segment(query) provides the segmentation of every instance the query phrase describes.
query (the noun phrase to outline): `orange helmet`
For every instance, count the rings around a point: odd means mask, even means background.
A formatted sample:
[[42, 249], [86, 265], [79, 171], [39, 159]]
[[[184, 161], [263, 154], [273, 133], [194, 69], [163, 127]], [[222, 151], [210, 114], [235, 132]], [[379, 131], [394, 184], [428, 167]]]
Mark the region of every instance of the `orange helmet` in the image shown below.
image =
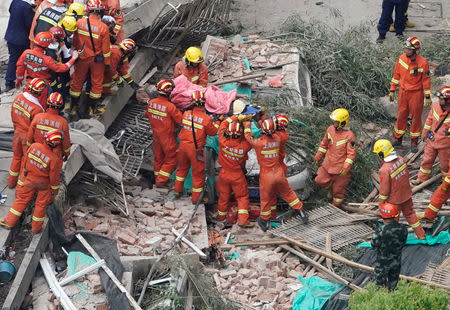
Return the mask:
[[46, 132], [44, 137], [46, 142], [49, 146], [53, 148], [59, 145], [61, 142], [63, 134], [62, 133], [60, 130], [51, 130], [47, 132]]
[[204, 106], [206, 100], [204, 95], [203, 91], [199, 90], [197, 90], [193, 92], [191, 96], [191, 101], [194, 105], [199, 106]]
[[59, 26], [52, 26], [48, 31], [53, 35], [54, 39], [55, 39], [59, 41], [63, 41], [66, 36], [66, 35], [63, 28]]
[[46, 86], [46, 81], [42, 79], [38, 78], [33, 78], [28, 82], [27, 89], [30, 92], [39, 96], [45, 88]]
[[54, 92], [48, 97], [47, 102], [48, 107], [55, 110], [59, 110], [63, 107], [64, 103], [63, 98], [61, 94], [57, 92]]
[[445, 131], [446, 136], [450, 136], [450, 125], [448, 126], [447, 127]]
[[163, 96], [169, 96], [174, 88], [175, 86], [172, 80], [166, 79], [165, 79], [158, 82], [156, 87], [159, 94]]
[[285, 130], [287, 128], [289, 121], [288, 117], [287, 116], [283, 114], [279, 114], [274, 117], [274, 120], [276, 124], [277, 129], [281, 130]]
[[86, 9], [88, 12], [97, 11], [103, 11], [105, 8], [101, 0], [89, 0], [86, 5]]
[[276, 127], [276, 126], [272, 118], [267, 118], [262, 122], [261, 129], [262, 132], [267, 135], [271, 135], [275, 133]]
[[395, 205], [394, 205], [390, 203], [384, 203], [384, 204], [380, 206], [379, 211], [383, 219], [394, 218], [398, 217], [399, 215], [399, 213]]
[[230, 122], [225, 132], [226, 136], [231, 137], [235, 139], [241, 137], [242, 133], [243, 132], [242, 127], [239, 122]]
[[421, 46], [419, 39], [416, 37], [408, 37], [404, 44], [404, 48], [410, 49], [412, 50], [416, 50], [420, 49], [420, 44]]
[[450, 86], [442, 86], [435, 94], [438, 98], [443, 99], [450, 99]]
[[54, 39], [53, 34], [48, 31], [44, 31], [46, 32], [41, 32], [36, 35], [34, 39], [34, 43], [38, 46], [45, 49], [54, 41]]
[[128, 39], [125, 39], [119, 44], [120, 48], [125, 54], [129, 54], [135, 51], [137, 46], [136, 45], [135, 41], [131, 39], [127, 38]]

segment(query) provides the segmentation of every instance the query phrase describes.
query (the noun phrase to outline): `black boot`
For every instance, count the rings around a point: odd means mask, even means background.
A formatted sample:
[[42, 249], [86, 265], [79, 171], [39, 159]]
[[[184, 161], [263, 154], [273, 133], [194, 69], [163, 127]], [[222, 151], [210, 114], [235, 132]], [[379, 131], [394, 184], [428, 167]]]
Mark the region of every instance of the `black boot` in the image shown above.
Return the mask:
[[258, 217], [257, 220], [257, 222], [263, 232], [266, 232], [269, 228], [269, 223], [270, 225], [269, 221], [265, 220], [260, 217]]
[[394, 140], [392, 142], [392, 146], [397, 147], [397, 146], [401, 146], [402, 144], [402, 142], [403, 136], [399, 138], [394, 138]]
[[78, 115], [80, 119], [89, 119], [90, 117], [89, 112], [89, 108], [91, 105], [92, 99], [89, 97], [87, 97], [86, 100], [82, 101], [77, 112]]
[[307, 224], [309, 220], [309, 219], [308, 215], [306, 211], [302, 209], [298, 210], [295, 210], [296, 212], [300, 217], [303, 223], [303, 224]]
[[417, 139], [412, 139], [411, 142], [411, 152], [413, 153], [417, 153], [418, 151], [418, 139], [416, 138]]
[[383, 42], [385, 39], [385, 35], [379, 35], [377, 39], [376, 38], [376, 43], [383, 43]]

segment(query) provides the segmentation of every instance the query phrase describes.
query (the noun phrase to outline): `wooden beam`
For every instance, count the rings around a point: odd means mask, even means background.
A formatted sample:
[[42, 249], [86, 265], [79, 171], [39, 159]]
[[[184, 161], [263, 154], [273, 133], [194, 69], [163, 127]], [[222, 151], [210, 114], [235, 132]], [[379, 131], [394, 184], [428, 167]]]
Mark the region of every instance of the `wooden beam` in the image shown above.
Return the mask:
[[258, 74], [253, 74], [245, 75], [241, 77], [225, 80], [215, 82], [211, 84], [216, 86], [231, 83], [247, 80], [266, 76], [266, 73], [256, 73]]
[[442, 180], [442, 173], [440, 173], [436, 175], [428, 180], [424, 182], [419, 185], [412, 188], [412, 193], [414, 194], [430, 185], [438, 180]]
[[[227, 243], [230, 245], [237, 246], [255, 246], [274, 245], [278, 245], [289, 244], [289, 242], [283, 239], [268, 239], [266, 240], [254, 240], [236, 241], [231, 243]], [[302, 241], [307, 241], [304, 239], [300, 239], [296, 238], [295, 240]]]

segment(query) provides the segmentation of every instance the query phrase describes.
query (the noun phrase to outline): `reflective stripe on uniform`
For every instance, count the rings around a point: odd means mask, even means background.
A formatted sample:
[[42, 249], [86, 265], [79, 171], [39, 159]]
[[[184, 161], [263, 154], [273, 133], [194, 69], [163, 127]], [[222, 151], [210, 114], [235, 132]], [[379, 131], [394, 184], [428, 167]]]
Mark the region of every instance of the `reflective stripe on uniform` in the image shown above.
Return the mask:
[[46, 163], [40, 158], [30, 153], [28, 153], [28, 157], [38, 162], [43, 165], [44, 169], [45, 168], [47, 167], [47, 163]]
[[219, 124], [215, 123], [214, 122], [214, 127], [217, 129], [220, 127]]
[[261, 210], [260, 215], [265, 216], [270, 216], [271, 214], [271, 210], [267, 210], [269, 211], [262, 211]]
[[80, 97], [81, 93], [82, 92], [77, 92], [70, 90], [70, 96], [75, 97]]
[[57, 22], [52, 19], [42, 15], [40, 15], [38, 19], [46, 22], [52, 25], [53, 26], [57, 26]]
[[96, 94], [91, 91], [89, 94], [89, 98], [90, 97], [94, 99], [99, 99], [101, 96], [101, 94]]
[[398, 134], [405, 134], [405, 130], [400, 130], [395, 127], [394, 126], [394, 131]]
[[194, 82], [198, 80], [199, 78], [199, 76], [195, 76], [191, 78], [191, 81]]
[[19, 172], [14, 172], [11, 170], [9, 170], [9, 174], [12, 176], [19, 176]]
[[407, 168], [407, 164], [405, 162], [403, 165], [398, 168], [393, 172], [390, 174], [391, 178], [394, 178], [400, 173]]
[[399, 62], [401, 66], [403, 66], [407, 71], [409, 68], [408, 64], [407, 64], [401, 59], [399, 59]]
[[192, 192], [199, 193], [203, 191], [203, 187], [201, 188], [192, 188]]
[[249, 211], [245, 209], [239, 209], [238, 212], [238, 214], [249, 214]]
[[289, 203], [290, 208], [291, 207], [299, 203], [299, 199], [297, 197], [295, 200]]
[[341, 198], [333, 197], [333, 201], [338, 202], [339, 203], [343, 201], [343, 199]]
[[106, 58], [111, 56], [111, 52], [107, 52], [109, 53], [105, 53], [104, 52], [103, 57]]
[[426, 95], [431, 95], [431, 90], [425, 90], [424, 93]]
[[275, 205], [274, 205], [269, 208], [272, 210], [277, 210], [277, 206]]
[[420, 167], [420, 171], [425, 174], [430, 174], [431, 172], [431, 170], [424, 169], [423, 167]]
[[23, 184], [23, 182], [19, 179], [17, 182], [18, 185], [22, 186]]
[[[79, 28], [77, 29], [78, 33], [79, 34], [90, 37], [90, 36], [89, 32], [87, 32]], [[99, 38], [98, 34], [92, 33], [92, 37], [97, 39]]]
[[[184, 119], [182, 120], [183, 124], [190, 126], [192, 126], [192, 122], [188, 120]], [[194, 128], [201, 129], [203, 129], [203, 125], [199, 124], [195, 122], [194, 123]]]
[[22, 212], [16, 211], [15, 209], [11, 208], [10, 208], [9, 212], [10, 212], [15, 215], [19, 217], [22, 215]]
[[68, 147], [68, 148], [63, 151], [66, 153], [70, 152], [71, 148], [71, 146]]
[[381, 195], [380, 193], [379, 198], [379, 199], [383, 200], [387, 200], [389, 196], [388, 195], [384, 196], [386, 195]]
[[262, 149], [261, 154], [266, 154], [264, 155], [269, 154], [277, 154], [279, 151], [278, 147], [277, 149], [269, 150], [263, 150]]
[[49, 187], [53, 190], [56, 190], [60, 188], [60, 184], [57, 185]]
[[40, 218], [33, 216], [32, 215], [32, 220], [37, 222], [41, 222], [45, 220], [45, 216], [41, 218]]
[[400, 81], [393, 78], [391, 80], [392, 83], [396, 84], [400, 83], [398, 82]]
[[438, 213], [440, 210], [435, 207], [431, 204], [429, 204], [427, 208], [430, 209], [435, 212]]
[[116, 24], [114, 28], [117, 30], [121, 30], [121, 26], [117, 24], [117, 26]]
[[420, 226], [420, 221], [417, 221], [417, 222], [410, 225], [412, 228], [416, 228]]
[[182, 182], [186, 179], [183, 177], [176, 176], [176, 180]]
[[450, 183], [450, 178], [449, 177], [445, 177], [444, 180], [446, 183]]
[[224, 148], [222, 148], [222, 151], [232, 156], [241, 158], [244, 157], [244, 154], [239, 154], [229, 151]]
[[153, 109], [149, 108], [148, 111], [149, 112], [153, 114], [160, 115], [158, 116], [166, 117], [167, 115], [167, 113], [158, 111], [158, 110]]
[[424, 126], [425, 131], [426, 130], [431, 130], [432, 127], [426, 124]]
[[354, 162], [352, 159], [348, 158], [344, 161], [347, 163], [348, 163], [352, 165]]
[[251, 128], [245, 128], [244, 133], [251, 133], [252, 132]]
[[19, 105], [15, 103], [14, 102], [13, 107], [19, 110], [25, 114], [28, 118], [30, 118], [30, 114], [26, 109]]
[[131, 77], [131, 74], [129, 73], [126, 74], [122, 76], [123, 79], [127, 79]]
[[331, 142], [332, 144], [333, 142], [333, 140], [331, 134], [327, 132], [327, 136], [328, 138]]
[[434, 108], [433, 109], [433, 115], [436, 120], [439, 121], [440, 118], [438, 113], [436, 112]]
[[160, 170], [159, 173], [160, 174], [167, 177], [170, 177], [170, 173], [168, 173], [162, 170]]
[[219, 216], [225, 216], [229, 213], [227, 212], [223, 212], [219, 210], [217, 211], [219, 212], [217, 212]]
[[319, 147], [318, 150], [319, 151], [323, 153], [326, 153], [327, 151], [327, 150], [321, 147]]
[[410, 132], [410, 136], [413, 137], [419, 137], [420, 136], [420, 132]]
[[336, 142], [336, 146], [339, 146], [346, 143], [348, 140], [349, 139], [343, 139], [345, 140], [341, 140]]
[[38, 129], [49, 131], [58, 130], [58, 128], [55, 128], [48, 126], [37, 124], [36, 127]]
[[154, 175], [156, 176], [159, 175], [159, 171], [154, 171]]

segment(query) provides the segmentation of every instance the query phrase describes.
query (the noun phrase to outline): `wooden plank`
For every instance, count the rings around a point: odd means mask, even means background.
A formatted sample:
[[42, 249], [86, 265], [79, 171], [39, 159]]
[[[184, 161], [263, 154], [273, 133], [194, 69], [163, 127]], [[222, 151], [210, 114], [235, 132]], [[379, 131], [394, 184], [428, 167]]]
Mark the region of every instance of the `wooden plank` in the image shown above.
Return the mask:
[[[238, 246], [257, 246], [272, 245], [276, 245], [289, 244], [289, 242], [283, 239], [269, 239], [265, 240], [250, 240], [238, 241], [240, 240], [230, 243], [229, 244], [229, 245]], [[306, 241], [305, 239], [297, 238], [296, 239], [296, 240], [301, 241]]]
[[[326, 238], [326, 244], [325, 248], [327, 252], [331, 254], [332, 250], [332, 243], [331, 234], [329, 233], [327, 233]], [[332, 265], [332, 260], [330, 258], [326, 258], [326, 263], [327, 267], [329, 270], [333, 270]]]

